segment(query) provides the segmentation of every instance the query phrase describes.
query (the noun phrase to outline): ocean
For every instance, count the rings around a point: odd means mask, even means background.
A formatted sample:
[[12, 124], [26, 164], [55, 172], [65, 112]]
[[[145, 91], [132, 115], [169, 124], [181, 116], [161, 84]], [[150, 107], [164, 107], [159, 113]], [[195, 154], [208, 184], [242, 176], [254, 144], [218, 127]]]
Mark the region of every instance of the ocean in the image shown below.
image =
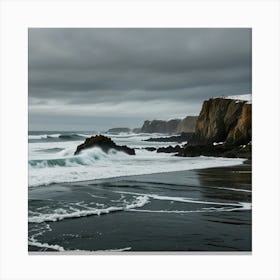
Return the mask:
[[83, 142], [85, 138], [97, 133], [91, 132], [30, 131], [29, 137], [28, 236], [29, 252], [41, 251], [85, 253], [143, 252], [238, 251], [251, 251], [251, 164], [243, 159], [236, 159], [209, 157], [197, 157], [189, 158], [177, 157], [171, 154], [146, 151], [143, 147], [161, 147], [178, 144], [173, 142], [148, 142], [143, 140], [153, 137], [162, 137], [162, 134], [127, 133], [105, 134], [118, 144], [136, 148], [136, 155], [134, 156], [112, 150], [107, 154], [98, 148], [87, 149], [77, 156], [73, 155], [77, 146]]

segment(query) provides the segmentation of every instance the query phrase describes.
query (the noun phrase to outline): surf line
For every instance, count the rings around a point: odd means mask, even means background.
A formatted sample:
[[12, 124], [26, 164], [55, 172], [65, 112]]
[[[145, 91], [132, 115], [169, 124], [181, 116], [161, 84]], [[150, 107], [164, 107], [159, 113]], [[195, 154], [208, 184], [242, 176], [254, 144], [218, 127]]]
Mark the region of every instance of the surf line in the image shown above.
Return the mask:
[[164, 200], [180, 202], [187, 203], [206, 204], [211, 205], [215, 205], [232, 206], [245, 208], [247, 209], [251, 203], [244, 203], [240, 202], [236, 203], [231, 203], [215, 202], [205, 201], [195, 200], [190, 198], [182, 197], [176, 197], [162, 196], [154, 194], [146, 194], [148, 193], [143, 194], [131, 192], [119, 191], [115, 191], [115, 193], [127, 194], [138, 195], [142, 195], [158, 200]]

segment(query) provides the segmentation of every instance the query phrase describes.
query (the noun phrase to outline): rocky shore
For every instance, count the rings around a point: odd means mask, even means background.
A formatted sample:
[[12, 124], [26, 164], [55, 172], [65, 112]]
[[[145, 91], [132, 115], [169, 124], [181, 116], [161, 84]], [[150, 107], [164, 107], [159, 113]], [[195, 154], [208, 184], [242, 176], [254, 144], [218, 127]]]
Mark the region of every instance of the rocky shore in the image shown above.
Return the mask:
[[221, 157], [238, 158], [246, 158], [251, 159], [252, 155], [252, 123], [252, 112], [251, 103], [243, 100], [226, 98], [212, 98], [204, 102], [195, 126], [195, 132], [188, 134], [181, 134], [181, 136], [176, 136], [160, 138], [151, 138], [145, 141], [152, 141], [167, 142], [172, 141], [180, 143], [182, 139], [189, 142], [183, 146], [175, 145], [177, 146], [162, 147], [157, 149], [157, 152], [176, 153], [176, 156], [184, 157], [207, 156]]
[[77, 155], [83, 150], [95, 147], [97, 147], [101, 149], [105, 152], [108, 153], [109, 149], [113, 149], [117, 151], [121, 151], [126, 153], [130, 155], [135, 155], [135, 150], [126, 146], [122, 146], [116, 145], [114, 141], [111, 140], [111, 138], [101, 135], [98, 135], [87, 138], [83, 144], [77, 146], [77, 148], [74, 154], [75, 155]]
[[223, 142], [228, 145], [238, 146], [239, 145], [247, 145], [252, 140], [251, 117], [252, 112], [251, 105], [247, 101], [223, 98], [212, 98], [203, 102], [203, 105], [196, 123], [195, 133], [189, 144], [196, 145], [211, 145], [216, 142], [216, 143]]
[[[251, 159], [252, 155], [252, 110], [250, 102], [238, 99], [226, 98], [212, 98], [203, 102], [202, 108], [198, 117], [187, 117], [183, 120], [175, 119], [168, 121], [162, 121], [158, 120], [150, 121], [146, 121], [140, 131], [151, 133], [156, 132], [175, 133], [178, 128], [182, 129], [195, 121], [195, 128], [194, 132], [183, 132], [179, 135], [175, 135], [168, 137], [149, 138], [143, 141], [154, 142], [176, 142], [178, 143], [187, 142], [187, 144], [156, 148], [154, 147], [146, 147], [145, 149], [149, 151], [156, 151], [159, 153], [175, 153], [176, 156], [183, 157], [210, 156], [216, 157], [243, 158]], [[126, 146], [118, 146], [108, 137], [101, 135], [97, 135], [86, 139], [84, 143], [78, 146], [76, 150], [75, 155], [79, 154], [81, 150], [94, 147], [98, 147], [107, 153], [110, 149], [114, 149], [118, 151], [122, 151], [130, 155], [135, 155], [135, 150]], [[126, 128], [117, 128], [109, 130], [112, 132], [126, 131]]]
[[150, 138], [143, 141], [154, 142], [176, 142], [180, 143], [188, 141], [193, 137], [193, 133], [189, 132], [190, 133], [184, 132], [183, 132], [179, 135], [178, 135], [167, 137], [162, 137]]

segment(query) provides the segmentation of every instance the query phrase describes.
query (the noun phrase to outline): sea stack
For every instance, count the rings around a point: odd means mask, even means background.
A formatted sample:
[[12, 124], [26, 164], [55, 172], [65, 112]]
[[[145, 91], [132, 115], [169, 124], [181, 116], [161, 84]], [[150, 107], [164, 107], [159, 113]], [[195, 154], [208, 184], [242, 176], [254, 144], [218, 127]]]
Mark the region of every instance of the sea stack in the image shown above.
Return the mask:
[[113, 142], [111, 138], [101, 135], [95, 135], [97, 136], [92, 136], [88, 138], [86, 138], [85, 142], [77, 146], [76, 150], [74, 154], [74, 155], [78, 155], [82, 150], [91, 148], [96, 147], [98, 147], [108, 154], [109, 149], [113, 149], [117, 151], [121, 151], [128, 154], [129, 155], [135, 155], [135, 150], [126, 146], [122, 146], [116, 145], [114, 141]]

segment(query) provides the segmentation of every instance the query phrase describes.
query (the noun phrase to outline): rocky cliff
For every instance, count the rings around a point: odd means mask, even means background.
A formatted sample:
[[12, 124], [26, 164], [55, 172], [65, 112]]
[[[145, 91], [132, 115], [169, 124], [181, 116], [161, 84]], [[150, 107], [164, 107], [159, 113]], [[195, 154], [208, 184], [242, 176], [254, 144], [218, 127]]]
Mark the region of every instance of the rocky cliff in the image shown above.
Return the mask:
[[227, 145], [243, 145], [248, 144], [251, 140], [251, 104], [249, 104], [245, 101], [222, 98], [212, 98], [204, 102], [201, 111], [196, 123], [194, 136], [190, 142], [190, 144], [194, 144], [207, 145], [216, 142], [223, 142]]
[[180, 119], [171, 119], [173, 120], [165, 121], [161, 120], [145, 121], [141, 129], [141, 132], [146, 133], [167, 133], [169, 134], [176, 133], [178, 125], [181, 121]]
[[172, 119], [168, 121], [158, 120], [149, 121], [145, 121], [141, 129], [141, 132], [148, 133], [169, 133], [167, 134], [180, 133], [185, 132], [190, 133], [195, 131], [195, 125], [198, 117], [196, 116], [188, 116], [182, 120], [180, 119]]
[[252, 108], [251, 104], [244, 104], [243, 108], [242, 106], [242, 111], [236, 124], [232, 130], [229, 133], [227, 137], [226, 142], [227, 144], [238, 145], [246, 144], [251, 141], [252, 135]]
[[193, 132], [195, 131], [196, 123], [196, 122], [198, 118], [197, 116], [188, 116], [182, 120], [181, 121], [178, 125], [176, 132], [180, 133], [183, 132], [189, 132], [187, 133]]

